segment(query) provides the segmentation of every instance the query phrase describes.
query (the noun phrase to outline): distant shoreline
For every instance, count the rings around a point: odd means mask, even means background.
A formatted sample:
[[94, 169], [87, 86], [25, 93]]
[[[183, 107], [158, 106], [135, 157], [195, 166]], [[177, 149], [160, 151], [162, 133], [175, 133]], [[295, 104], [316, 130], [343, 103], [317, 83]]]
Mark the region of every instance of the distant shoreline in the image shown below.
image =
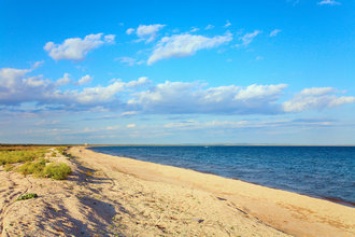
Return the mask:
[[[124, 147], [125, 146], [158, 146], [156, 147], [163, 146], [190, 146], [194, 147], [195, 146], [199, 147], [202, 146], [219, 146], [223, 147], [224, 146], [229, 147], [227, 146], [256, 147], [355, 147], [355, 144], [333, 144], [329, 145], [325, 144], [261, 144], [263, 143], [257, 144], [242, 144], [214, 143], [209, 144], [209, 143], [204, 144], [204, 143], [200, 144], [196, 143], [197, 144], [189, 144], [191, 143], [183, 144], [184, 143], [178, 144], [144, 144], [146, 143], [138, 144], [103, 144], [87, 143], [86, 147], [90, 148], [91, 147], [114, 146]], [[83, 143], [73, 143], [65, 144], [57, 143], [59, 144], [47, 143], [0, 143], [0, 146], [85, 146]]]

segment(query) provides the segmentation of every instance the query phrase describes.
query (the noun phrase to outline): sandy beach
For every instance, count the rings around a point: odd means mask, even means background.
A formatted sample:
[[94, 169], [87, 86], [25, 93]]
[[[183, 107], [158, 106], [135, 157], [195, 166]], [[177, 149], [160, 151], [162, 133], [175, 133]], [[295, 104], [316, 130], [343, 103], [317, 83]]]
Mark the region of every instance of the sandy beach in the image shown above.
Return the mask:
[[[68, 180], [58, 181], [25, 177], [12, 171], [6, 172], [0, 167], [0, 230], [1, 236], [244, 236], [355, 236], [355, 209], [328, 201], [274, 189], [194, 171], [96, 153], [81, 147], [72, 147], [68, 152], [76, 158], [70, 159], [58, 153], [55, 158], [70, 165], [73, 171]], [[38, 198], [22, 201], [15, 201], [18, 196], [27, 192], [38, 193]]]

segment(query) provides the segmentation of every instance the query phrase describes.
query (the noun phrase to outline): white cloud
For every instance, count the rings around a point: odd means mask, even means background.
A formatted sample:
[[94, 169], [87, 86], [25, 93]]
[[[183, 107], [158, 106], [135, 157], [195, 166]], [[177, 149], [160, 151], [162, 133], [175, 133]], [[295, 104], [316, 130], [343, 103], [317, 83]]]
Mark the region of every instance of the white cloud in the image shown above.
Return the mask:
[[221, 36], [217, 36], [210, 38], [204, 36], [198, 35], [192, 35], [187, 33], [178, 35], [174, 35], [169, 37], [165, 37], [161, 39], [155, 47], [153, 53], [149, 58], [147, 63], [150, 65], [160, 60], [175, 57], [183, 57], [190, 56], [194, 54], [199, 50], [213, 48], [218, 46], [224, 43], [226, 43], [232, 40], [232, 36], [228, 31], [226, 34]]
[[193, 33], [199, 31], [200, 29], [196, 27], [192, 27], [190, 31], [191, 32]]
[[322, 87], [320, 88], [308, 88], [301, 91], [300, 93], [296, 94], [294, 98], [284, 103], [283, 106], [285, 112], [299, 112], [307, 110], [316, 109], [321, 109], [330, 108], [350, 103], [355, 103], [355, 97], [351, 96], [340, 96], [340, 97], [336, 95], [336, 89], [329, 87]]
[[71, 79], [70, 78], [70, 74], [68, 73], [64, 73], [63, 77], [59, 79], [56, 81], [56, 85], [60, 86], [65, 85], [69, 83], [70, 83]]
[[135, 128], [136, 126], [136, 124], [132, 124], [134, 123], [131, 124], [127, 124], [126, 127], [129, 128]]
[[238, 48], [239, 46], [243, 46], [245, 47], [249, 45], [254, 39], [256, 37], [260, 34], [261, 34], [261, 31], [257, 30], [256, 30], [253, 32], [244, 34], [244, 35], [239, 38], [239, 39], [242, 43], [241, 44], [237, 44]]
[[140, 107], [144, 112], [159, 113], [180, 113], [184, 114], [193, 113], [222, 113], [237, 114], [264, 113], [268, 114], [281, 112], [280, 106], [276, 103], [286, 85], [282, 84], [276, 85], [251, 85], [245, 88], [234, 86], [236, 85], [207, 88], [203, 84], [199, 83], [165, 82], [156, 86], [150, 90], [141, 92], [136, 95], [137, 98], [130, 101], [129, 104], [133, 107]]
[[124, 112], [120, 114], [122, 117], [131, 116], [139, 114], [139, 112], [137, 111], [128, 111]]
[[116, 43], [115, 42], [115, 35], [111, 34], [109, 35], [105, 35], [104, 38], [104, 42], [110, 44]]
[[210, 30], [214, 28], [215, 26], [211, 24], [210, 24], [206, 26], [205, 29], [206, 30]]
[[127, 83], [128, 87], [134, 87], [147, 84], [151, 82], [149, 81], [148, 77], [142, 76], [143, 77], [139, 77], [138, 80], [129, 82]]
[[149, 43], [155, 40], [158, 32], [163, 28], [166, 26], [162, 24], [153, 24], [151, 25], [139, 25], [137, 29], [131, 28], [130, 28], [126, 30], [126, 34], [130, 35], [134, 33], [138, 36], [139, 40], [140, 41], [144, 41], [148, 43]]
[[44, 61], [39, 61], [35, 62], [32, 66], [32, 69], [35, 69], [41, 67], [44, 63]]
[[[78, 89], [69, 89], [60, 86], [70, 82], [70, 75], [66, 73], [62, 78], [56, 81], [51, 81], [40, 76], [28, 76], [32, 69], [1, 68], [0, 73], [0, 103], [2, 108], [9, 106], [13, 109], [22, 105], [33, 110], [59, 109], [72, 110], [89, 110], [94, 109], [103, 111], [114, 110], [120, 110], [121, 116], [149, 113], [154, 114], [272, 114], [294, 112], [301, 112], [307, 110], [316, 110], [332, 108], [347, 104], [355, 103], [355, 96], [337, 95], [341, 93], [332, 87], [306, 88], [289, 100], [282, 103], [281, 98], [288, 85], [284, 84], [261, 85], [255, 84], [244, 87], [233, 85], [210, 87], [206, 84], [197, 82], [169, 82], [153, 85], [147, 77], [141, 77], [136, 80], [125, 82], [115, 79], [105, 86], [100, 85]], [[91, 75], [85, 75], [77, 83], [83, 85], [91, 80]]]
[[166, 25], [158, 24], [154, 24], [152, 25], [141, 25], [137, 28], [136, 33], [140, 38], [148, 38], [148, 41], [150, 41], [154, 39], [157, 32], [162, 29]]
[[107, 125], [106, 130], [112, 131], [120, 129], [120, 126], [118, 125], [114, 125], [116, 126], [108, 126]]
[[115, 35], [104, 35], [101, 33], [96, 34], [92, 34], [88, 35], [83, 39], [79, 38], [71, 38], [67, 39], [61, 44], [56, 44], [53, 42], [47, 42], [43, 48], [49, 53], [49, 56], [56, 60], [68, 59], [69, 60], [80, 60], [84, 59], [88, 52], [105, 44], [109, 44], [114, 43]]
[[1, 69], [0, 70], [0, 91], [1, 93], [1, 88], [6, 88], [10, 89], [20, 82], [25, 74], [31, 71], [28, 69], [21, 69], [7, 68], [3, 68]]
[[67, 93], [73, 100], [78, 102], [82, 104], [93, 104], [104, 103], [116, 100], [119, 92], [125, 92], [125, 90], [139, 86], [148, 83], [149, 81], [147, 77], [140, 77], [138, 80], [134, 81], [127, 82], [115, 81], [111, 84], [107, 86], [100, 86], [84, 88], [81, 92], [74, 91], [70, 91]]
[[27, 78], [24, 80], [23, 81], [24, 85], [26, 85], [33, 88], [37, 87], [41, 87], [45, 86], [49, 84], [49, 81], [47, 80], [42, 80], [44, 79], [40, 76], [34, 76], [36, 77], [31, 77]]
[[116, 60], [123, 64], [126, 64], [128, 66], [140, 65], [146, 63], [142, 60], [138, 60], [134, 58], [130, 57], [119, 57], [121, 58], [117, 58]]
[[121, 82], [115, 82], [105, 87], [101, 86], [100, 86], [85, 88], [81, 92], [77, 92], [73, 91], [71, 93], [73, 98], [79, 102], [79, 103], [88, 104], [102, 102], [107, 102], [113, 100], [118, 92], [123, 91], [125, 84]]
[[275, 29], [270, 32], [269, 37], [275, 37], [282, 31], [279, 29]]
[[78, 85], [83, 85], [88, 83], [91, 82], [92, 78], [91, 76], [87, 74], [88, 75], [86, 75], [82, 77], [78, 80]]
[[[37, 76], [27, 77], [27, 73], [31, 71], [28, 69], [22, 69], [4, 68], [0, 70], [0, 102], [3, 106], [16, 104], [19, 105], [25, 103], [34, 103], [52, 106], [69, 106], [68, 109], [80, 108], [83, 105], [97, 106], [95, 105], [104, 106], [110, 102], [119, 100], [118, 93], [120, 92], [127, 94], [132, 89], [143, 85], [149, 83], [148, 77], [141, 77], [136, 80], [128, 82], [114, 81], [110, 84], [105, 86], [86, 87], [79, 91], [77, 90], [64, 90], [59, 87], [70, 82], [69, 74], [65, 72], [64, 77], [54, 82], [45, 79], [41, 76]], [[88, 74], [79, 80], [83, 83], [88, 82], [91, 78]]]
[[127, 64], [129, 66], [134, 66], [136, 61], [134, 58], [128, 57], [120, 57], [118, 60], [122, 63]]
[[227, 28], [231, 26], [232, 25], [230, 21], [228, 20], [227, 19], [225, 26], [224, 24], [224, 28]]
[[334, 0], [323, 0], [319, 2], [318, 1], [318, 5], [341, 5], [341, 3]]
[[133, 34], [135, 31], [135, 29], [133, 28], [129, 28], [126, 30], [126, 34], [129, 35]]
[[36, 100], [40, 100], [53, 90], [53, 84], [48, 80], [43, 79], [42, 76], [38, 76], [26, 77], [27, 73], [31, 72], [31, 69], [22, 69], [6, 68], [2, 68], [0, 71], [0, 103], [4, 106], [9, 105], [13, 105], [18, 104], [24, 102], [30, 102]]
[[287, 86], [286, 84], [268, 85], [261, 85], [253, 84], [244, 88], [240, 89], [238, 93], [235, 98], [238, 100], [242, 100], [243, 101], [251, 99], [256, 99], [261, 100], [265, 99], [270, 100], [275, 100], [279, 97], [282, 90], [286, 88]]

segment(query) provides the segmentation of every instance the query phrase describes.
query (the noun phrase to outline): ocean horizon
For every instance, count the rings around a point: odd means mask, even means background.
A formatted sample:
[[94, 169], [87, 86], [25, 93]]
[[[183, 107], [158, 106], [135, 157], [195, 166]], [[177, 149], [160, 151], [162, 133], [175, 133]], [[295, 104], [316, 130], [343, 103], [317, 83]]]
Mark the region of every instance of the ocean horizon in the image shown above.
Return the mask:
[[354, 207], [355, 203], [355, 147], [350, 145], [270, 145], [264, 144], [242, 145], [228, 144], [218, 145], [214, 144], [196, 145], [180, 145], [103, 145], [91, 146], [90, 149], [97, 152], [118, 156], [127, 157], [144, 161], [190, 169], [201, 172], [244, 181], [260, 185], [324, 199]]

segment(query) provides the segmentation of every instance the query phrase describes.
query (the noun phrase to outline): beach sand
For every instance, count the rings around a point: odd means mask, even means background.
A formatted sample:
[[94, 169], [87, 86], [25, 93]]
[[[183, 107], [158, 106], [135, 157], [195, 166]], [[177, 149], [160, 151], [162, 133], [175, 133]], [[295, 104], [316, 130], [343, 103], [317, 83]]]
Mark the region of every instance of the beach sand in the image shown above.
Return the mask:
[[[328, 201], [274, 189], [194, 171], [96, 153], [81, 147], [72, 147], [69, 152], [77, 158], [69, 159], [59, 154], [55, 157], [60, 161], [64, 161], [72, 167], [73, 173], [68, 180], [58, 181], [26, 177], [14, 172], [6, 172], [0, 167], [0, 236], [219, 236], [327, 236], [348, 237], [355, 236], [355, 209]], [[18, 196], [27, 192], [37, 193], [40, 197], [23, 201], [15, 201]]]

